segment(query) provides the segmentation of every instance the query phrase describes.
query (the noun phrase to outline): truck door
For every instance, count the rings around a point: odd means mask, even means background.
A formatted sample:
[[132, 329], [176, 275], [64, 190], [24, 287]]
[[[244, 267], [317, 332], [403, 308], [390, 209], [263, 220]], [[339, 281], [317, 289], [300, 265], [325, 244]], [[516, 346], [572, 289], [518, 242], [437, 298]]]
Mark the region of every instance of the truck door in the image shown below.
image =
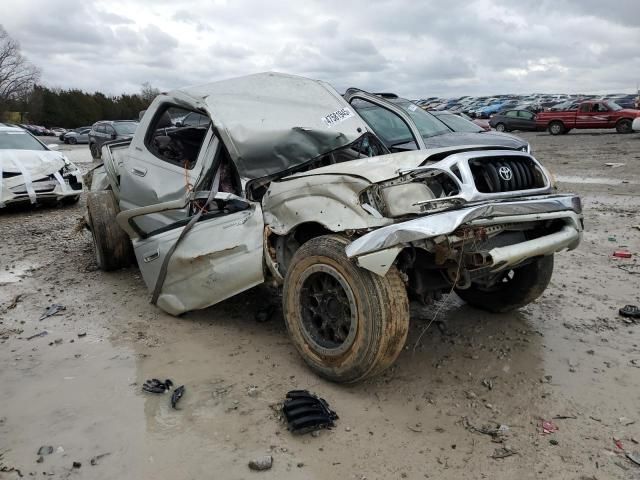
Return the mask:
[[[154, 112], [149, 119], [146, 114], [132, 141], [121, 172], [120, 189], [120, 208], [124, 210], [152, 205], [183, 198], [198, 177], [207, 156], [211, 154], [210, 148], [214, 137], [209, 119], [204, 114], [193, 112], [182, 106], [174, 105], [166, 101], [150, 108], [149, 113]], [[177, 209], [144, 216], [135, 220], [143, 230], [152, 231], [187, 217], [187, 210]], [[197, 125], [182, 125], [180, 121], [191, 113], [196, 113], [207, 119]]]
[[[180, 199], [121, 212], [117, 218], [118, 223], [131, 237], [136, 257], [145, 282], [152, 294], [152, 302], [165, 311], [174, 315], [212, 305], [263, 282], [263, 217], [260, 203], [249, 201], [233, 193], [217, 192], [220, 177], [216, 174], [207, 191], [198, 193], [198, 200]], [[166, 213], [172, 210], [186, 211], [184, 218], [152, 231], [145, 231], [139, 227], [145, 217]], [[217, 172], [221, 170], [222, 161], [217, 161]]]
[[576, 116], [576, 126], [579, 128], [609, 128], [611, 113], [606, 105], [602, 102], [595, 102], [591, 103], [582, 103]]

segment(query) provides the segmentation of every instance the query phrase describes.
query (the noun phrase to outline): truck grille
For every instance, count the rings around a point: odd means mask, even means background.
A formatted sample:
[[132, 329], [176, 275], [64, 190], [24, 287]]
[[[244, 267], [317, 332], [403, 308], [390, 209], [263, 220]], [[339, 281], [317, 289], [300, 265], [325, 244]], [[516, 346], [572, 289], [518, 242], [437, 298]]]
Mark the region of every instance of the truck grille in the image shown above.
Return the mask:
[[540, 169], [535, 165], [531, 159], [525, 157], [507, 156], [502, 157], [497, 157], [477, 159], [471, 159], [469, 163], [476, 187], [479, 192], [486, 193], [497, 193], [541, 188], [545, 186], [545, 180], [544, 175]]

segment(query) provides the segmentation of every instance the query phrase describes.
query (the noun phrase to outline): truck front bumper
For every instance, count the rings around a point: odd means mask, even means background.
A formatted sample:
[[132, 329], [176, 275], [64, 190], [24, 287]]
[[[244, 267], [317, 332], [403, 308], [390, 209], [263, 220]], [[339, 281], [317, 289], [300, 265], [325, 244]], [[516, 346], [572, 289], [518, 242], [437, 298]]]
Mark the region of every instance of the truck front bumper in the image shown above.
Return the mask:
[[559, 231], [534, 239], [511, 245], [493, 248], [489, 253], [491, 260], [491, 270], [497, 271], [519, 263], [531, 257], [551, 254], [564, 249], [575, 249], [580, 242], [583, 226], [582, 208], [580, 198], [573, 195], [547, 195], [512, 201], [482, 203], [455, 210], [430, 215], [380, 228], [362, 236], [347, 246], [346, 253], [348, 257], [356, 259], [359, 265], [384, 276], [400, 251], [414, 242], [422, 241], [452, 234], [461, 227], [486, 227], [503, 224], [513, 224], [536, 221], [557, 220], [563, 221], [564, 225]]

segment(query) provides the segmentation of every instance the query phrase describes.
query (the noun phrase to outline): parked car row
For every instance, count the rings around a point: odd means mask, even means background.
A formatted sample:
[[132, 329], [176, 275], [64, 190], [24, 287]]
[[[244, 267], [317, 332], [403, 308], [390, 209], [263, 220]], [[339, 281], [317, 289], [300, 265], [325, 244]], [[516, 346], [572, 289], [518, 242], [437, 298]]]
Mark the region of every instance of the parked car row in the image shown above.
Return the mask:
[[439, 111], [446, 110], [455, 113], [461, 112], [474, 118], [490, 118], [492, 115], [512, 110], [528, 110], [534, 113], [545, 111], [576, 110], [581, 102], [587, 100], [599, 100], [613, 102], [624, 108], [638, 108], [640, 104], [640, 96], [635, 94], [611, 94], [602, 96], [592, 95], [568, 95], [564, 94], [556, 95], [532, 94], [534, 95], [500, 95], [492, 97], [474, 97], [468, 96], [446, 99], [431, 97], [426, 99], [416, 100], [416, 104], [427, 110]]

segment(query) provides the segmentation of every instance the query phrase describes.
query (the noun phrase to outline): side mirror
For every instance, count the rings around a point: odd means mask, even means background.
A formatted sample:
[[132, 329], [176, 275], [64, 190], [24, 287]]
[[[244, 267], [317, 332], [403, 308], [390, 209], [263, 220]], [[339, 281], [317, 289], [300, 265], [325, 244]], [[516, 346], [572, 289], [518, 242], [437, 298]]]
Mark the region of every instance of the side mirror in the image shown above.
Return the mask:
[[59, 145], [57, 144], [50, 144], [46, 145], [49, 150], [53, 150], [55, 151], [59, 149]]

